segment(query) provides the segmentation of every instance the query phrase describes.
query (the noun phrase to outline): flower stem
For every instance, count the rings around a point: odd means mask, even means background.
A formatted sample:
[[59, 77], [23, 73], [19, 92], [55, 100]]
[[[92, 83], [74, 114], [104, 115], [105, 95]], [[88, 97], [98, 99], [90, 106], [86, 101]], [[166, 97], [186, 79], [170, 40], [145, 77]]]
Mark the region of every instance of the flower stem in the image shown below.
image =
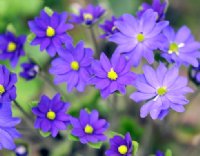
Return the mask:
[[95, 33], [94, 28], [94, 26], [91, 26], [90, 29], [90, 31], [92, 39], [93, 44], [95, 48], [95, 52], [96, 50], [95, 54], [98, 59], [99, 55], [99, 49], [98, 44]]
[[15, 99], [14, 102], [14, 103], [17, 108], [28, 118], [26, 119], [29, 119], [32, 123], [33, 121], [32, 115], [31, 117], [21, 106]]

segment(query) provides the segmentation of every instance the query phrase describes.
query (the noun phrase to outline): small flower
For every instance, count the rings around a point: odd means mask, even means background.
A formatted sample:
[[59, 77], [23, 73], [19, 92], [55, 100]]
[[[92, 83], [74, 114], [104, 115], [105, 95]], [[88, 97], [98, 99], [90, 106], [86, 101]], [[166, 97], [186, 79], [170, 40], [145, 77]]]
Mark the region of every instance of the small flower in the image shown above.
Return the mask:
[[49, 99], [47, 96], [43, 95], [38, 105], [32, 109], [32, 111], [36, 116], [36, 120], [34, 126], [36, 129], [40, 129], [44, 132], [50, 132], [53, 137], [56, 137], [60, 129], [61, 130], [66, 130], [68, 125], [70, 124], [70, 116], [65, 112], [67, 111], [69, 107], [69, 103], [68, 103], [61, 101], [60, 96], [61, 95], [57, 94], [52, 98], [54, 99]]
[[117, 58], [112, 57], [110, 61], [104, 53], [102, 53], [100, 59], [100, 61], [93, 61], [92, 66], [94, 76], [91, 79], [91, 83], [95, 85], [95, 87], [101, 91], [101, 96], [104, 98], [108, 97], [111, 94], [117, 91], [118, 91], [123, 94], [127, 93], [126, 92], [126, 85], [128, 85], [132, 83], [135, 79], [136, 75], [132, 72], [130, 71], [131, 69], [131, 64], [123, 57], [125, 56], [121, 56]]
[[90, 4], [85, 8], [81, 8], [79, 12], [79, 15], [73, 14], [72, 13], [72, 17], [71, 22], [78, 24], [84, 24], [89, 26], [93, 24], [98, 21], [100, 17], [104, 14], [105, 10], [101, 7], [99, 6], [95, 6], [91, 4]]
[[196, 67], [198, 66], [198, 58], [200, 58], [199, 51], [200, 47], [200, 43], [194, 40], [194, 38], [189, 28], [185, 26], [184, 26], [180, 28], [176, 34], [171, 26], [164, 29], [163, 34], [165, 35], [166, 39], [165, 44], [163, 44], [162, 51], [163, 51], [162, 55], [168, 62], [173, 63], [175, 62], [178, 65], [186, 65], [190, 64]]
[[147, 3], [146, 2], [142, 3], [140, 10], [137, 12], [137, 16], [141, 17], [144, 12], [149, 9], [153, 9], [154, 11], [158, 13], [157, 21], [159, 21], [164, 20], [165, 16], [165, 10], [167, 6], [167, 3], [165, 2], [161, 2], [161, 0], [153, 0], [152, 4], [151, 5]]
[[71, 123], [73, 128], [72, 131], [72, 135], [79, 137], [81, 143], [85, 144], [88, 143], [95, 143], [106, 140], [106, 135], [105, 137], [104, 132], [108, 129], [109, 125], [104, 119], [99, 119], [99, 114], [97, 110], [94, 110], [90, 113], [89, 113], [85, 110], [81, 110], [80, 112], [80, 116], [78, 119], [73, 117], [71, 119]]
[[9, 59], [10, 62], [12, 67], [15, 67], [17, 64], [20, 57], [25, 55], [24, 49], [24, 45], [26, 40], [26, 36], [22, 35], [17, 37], [13, 33], [9, 32], [6, 32], [6, 33], [0, 36], [0, 59], [2, 60]]
[[189, 76], [192, 81], [197, 85], [200, 85], [200, 63], [198, 67], [194, 67], [192, 66], [189, 70]]
[[178, 68], [175, 66], [169, 69], [168, 69], [161, 63], [157, 69], [155, 71], [152, 67], [145, 65], [143, 68], [144, 74], [140, 75], [136, 81], [134, 85], [136, 87], [137, 91], [133, 93], [130, 97], [132, 99], [137, 102], [144, 101], [148, 100], [146, 104], [142, 106], [141, 110], [140, 111], [140, 115], [142, 118], [146, 117], [149, 112], [153, 119], [163, 119], [168, 113], [170, 109], [170, 108], [178, 112], [184, 112], [184, 105], [188, 104], [190, 102], [186, 99], [185, 94], [192, 92], [191, 88], [187, 87], [187, 78], [178, 75]]
[[64, 43], [69, 42], [71, 43], [72, 42], [72, 38], [67, 34], [67, 31], [72, 29], [74, 25], [70, 24], [66, 24], [67, 17], [67, 13], [65, 12], [61, 13], [53, 12], [53, 14], [51, 16], [47, 14], [43, 9], [40, 14], [40, 17], [36, 17], [33, 21], [29, 21], [28, 23], [31, 30], [36, 36], [32, 42], [31, 41], [31, 45], [40, 45], [40, 49], [41, 51], [46, 50], [50, 56], [54, 56], [59, 49], [61, 48]]
[[79, 42], [76, 47], [71, 46], [73, 45], [67, 45], [68, 49], [66, 49], [60, 53], [60, 57], [59, 57], [52, 61], [52, 66], [49, 71], [50, 71], [50, 73], [55, 75], [55, 81], [54, 79], [55, 84], [66, 82], [68, 91], [71, 92], [74, 86], [78, 91], [83, 92], [85, 88], [85, 87], [88, 83], [89, 79], [91, 75], [91, 64], [93, 60], [93, 51], [89, 48], [84, 48], [84, 42]]
[[1, 103], [0, 114], [0, 137], [0, 150], [2, 150], [4, 148], [10, 150], [14, 150], [16, 146], [14, 142], [14, 139], [21, 137], [20, 133], [16, 130], [15, 126], [20, 123], [20, 120], [21, 119], [12, 117], [11, 107], [11, 103], [9, 102], [10, 103], [5, 102], [7, 103]]
[[28, 156], [28, 150], [26, 146], [22, 145], [18, 145], [15, 150], [15, 152], [16, 156]]
[[161, 31], [167, 26], [169, 22], [166, 21], [156, 22], [157, 17], [157, 13], [150, 9], [148, 9], [148, 10], [144, 12], [140, 18], [136, 18], [133, 16], [129, 14], [125, 14], [121, 17], [124, 20], [115, 22], [117, 29], [119, 29], [119, 32], [113, 34], [109, 39], [109, 40], [114, 42], [118, 44], [118, 46], [116, 50], [115, 55], [123, 54], [129, 57], [129, 58], [134, 66], [138, 66], [142, 57], [143, 57], [147, 60], [150, 65], [154, 62], [154, 55], [153, 51], [159, 48], [160, 48], [163, 43], [164, 38], [162, 34], [161, 36]]
[[163, 152], [159, 151], [157, 151], [155, 156], [165, 156], [165, 154]]
[[26, 80], [28, 80], [26, 81], [34, 79], [37, 75], [39, 71], [39, 66], [32, 61], [30, 59], [29, 62], [28, 62], [21, 64], [21, 67], [24, 69], [22, 70], [24, 71], [20, 72], [20, 76]]
[[132, 137], [131, 139], [130, 133], [127, 133], [124, 138], [120, 136], [115, 136], [111, 139], [110, 140], [110, 149], [105, 152], [106, 156], [132, 156], [133, 150]]
[[110, 36], [115, 33], [119, 31], [115, 25], [114, 23], [118, 20], [119, 20], [119, 19], [113, 16], [111, 19], [112, 20], [107, 20], [103, 23], [105, 24], [100, 24], [99, 26], [104, 32], [104, 34], [99, 37], [104, 38], [105, 38]]
[[12, 73], [4, 66], [0, 65], [0, 102], [8, 102], [14, 100], [15, 100], [16, 96], [16, 89], [15, 85], [17, 81], [17, 77], [16, 74]]

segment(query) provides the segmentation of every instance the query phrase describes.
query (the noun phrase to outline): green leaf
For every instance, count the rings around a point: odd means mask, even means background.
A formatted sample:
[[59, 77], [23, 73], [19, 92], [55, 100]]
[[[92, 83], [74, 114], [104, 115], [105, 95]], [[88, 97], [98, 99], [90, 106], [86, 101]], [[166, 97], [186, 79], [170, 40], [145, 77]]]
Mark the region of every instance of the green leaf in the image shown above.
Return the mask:
[[34, 33], [30, 33], [27, 37], [27, 40], [29, 44], [35, 37], [35, 34]]
[[107, 135], [109, 138], [113, 138], [114, 136], [118, 136], [125, 137], [121, 134], [113, 131], [109, 131], [108, 130]]
[[100, 143], [88, 143], [88, 145], [92, 148], [96, 149], [100, 149], [102, 145], [102, 142], [98, 142]]
[[169, 149], [167, 149], [166, 153], [165, 151], [165, 156], [172, 156], [172, 151]]
[[40, 130], [39, 129], [40, 134], [42, 137], [46, 137], [50, 136], [51, 133], [49, 132], [44, 132]]
[[31, 101], [33, 102], [29, 103], [30, 107], [32, 108], [37, 106], [38, 105], [38, 101]]
[[11, 22], [9, 25], [8, 23], [6, 30], [15, 34], [16, 34], [16, 30], [13, 24]]
[[68, 137], [69, 140], [74, 141], [79, 141], [79, 138], [71, 134], [69, 134]]
[[133, 156], [135, 156], [137, 152], [139, 147], [139, 143], [135, 141], [132, 141], [133, 147], [134, 149]]
[[51, 8], [47, 7], [45, 7], [44, 10], [49, 16], [52, 16], [53, 12], [53, 10]]

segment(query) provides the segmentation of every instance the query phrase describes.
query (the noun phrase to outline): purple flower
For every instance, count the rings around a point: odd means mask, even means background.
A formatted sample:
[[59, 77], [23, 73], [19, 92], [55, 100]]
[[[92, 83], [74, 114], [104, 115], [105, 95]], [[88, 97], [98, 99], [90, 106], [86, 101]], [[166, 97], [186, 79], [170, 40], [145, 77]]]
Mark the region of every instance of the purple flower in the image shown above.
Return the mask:
[[95, 6], [91, 4], [90, 4], [85, 8], [81, 8], [79, 12], [79, 15], [73, 14], [72, 13], [72, 17], [71, 22], [79, 24], [83, 24], [88, 25], [88, 26], [93, 24], [98, 21], [100, 17], [104, 14], [105, 10], [101, 7], [99, 6]]
[[157, 151], [155, 156], [165, 156], [165, 154], [163, 152], [159, 151]]
[[187, 78], [178, 75], [179, 72], [177, 67], [175, 66], [169, 69], [168, 69], [161, 63], [155, 71], [152, 67], [145, 65], [144, 67], [143, 65], [143, 70], [144, 74], [140, 75], [137, 79], [134, 85], [136, 87], [137, 91], [133, 93], [130, 97], [132, 99], [137, 102], [144, 101], [148, 100], [146, 104], [142, 106], [141, 110], [140, 111], [140, 115], [142, 118], [146, 117], [149, 112], [153, 119], [163, 119], [168, 113], [170, 109], [170, 108], [178, 112], [184, 112], [184, 105], [188, 104], [189, 101], [186, 99], [185, 94], [192, 92], [191, 88], [187, 87]]
[[91, 68], [91, 64], [93, 60], [93, 51], [89, 48], [84, 48], [84, 42], [79, 42], [75, 48], [71, 45], [67, 45], [68, 49], [66, 49], [60, 53], [60, 57], [59, 57], [52, 61], [52, 66], [49, 71], [50, 71], [50, 73], [55, 75], [55, 81], [54, 79], [55, 84], [66, 82], [68, 91], [71, 92], [74, 86], [78, 91], [83, 92], [85, 88], [85, 87], [88, 83], [89, 79], [91, 75], [90, 73]]
[[17, 77], [16, 74], [12, 73], [4, 66], [0, 65], [0, 102], [8, 102], [14, 100], [15, 100], [16, 96], [16, 89], [15, 85], [17, 81]]
[[25, 55], [24, 48], [24, 44], [26, 40], [26, 36], [22, 35], [18, 37], [14, 35], [14, 34], [10, 32], [6, 32], [5, 34], [1, 35], [0, 36], [0, 59], [2, 60], [9, 59], [12, 67], [15, 67], [17, 64], [20, 57]]
[[99, 26], [104, 32], [104, 34], [99, 37], [104, 38], [105, 38], [110, 36], [115, 33], [119, 31], [117, 28], [114, 23], [118, 20], [120, 19], [117, 19], [117, 18], [113, 16], [111, 19], [112, 20], [107, 20], [103, 23], [105, 24], [100, 24]]
[[152, 4], [151, 5], [147, 3], [146, 2], [142, 3], [141, 8], [137, 13], [137, 16], [141, 17], [144, 12], [149, 9], [153, 9], [154, 11], [158, 13], [157, 21], [159, 21], [164, 20], [165, 16], [165, 10], [167, 6], [167, 3], [165, 2], [161, 2], [161, 0], [153, 0]]
[[111, 94], [117, 91], [118, 91], [123, 94], [127, 93], [126, 92], [126, 85], [132, 84], [132, 83], [135, 79], [136, 75], [132, 72], [131, 71], [131, 66], [130, 62], [126, 60], [124, 56], [120, 56], [116, 58], [114, 57], [111, 58], [111, 62], [104, 53], [102, 53], [100, 59], [100, 61], [96, 60], [97, 61], [93, 61], [92, 66], [94, 77], [91, 78], [91, 83], [95, 85], [96, 88], [100, 90], [101, 94], [102, 97], [105, 98], [109, 96]]
[[19, 145], [15, 148], [15, 152], [16, 156], [28, 156], [29, 152], [28, 154], [28, 150], [26, 146], [24, 145]]
[[124, 138], [120, 136], [115, 136], [111, 139], [110, 140], [110, 149], [105, 152], [106, 156], [132, 156], [133, 150], [132, 139], [130, 135], [130, 133], [127, 133]]
[[154, 61], [154, 55], [153, 51], [159, 48], [160, 48], [163, 43], [164, 38], [162, 34], [161, 36], [161, 31], [168, 25], [167, 21], [156, 22], [157, 17], [157, 13], [150, 9], [149, 9], [143, 13], [141, 17], [137, 19], [133, 16], [129, 14], [125, 14], [122, 16], [123, 20], [124, 21], [120, 21], [114, 22], [118, 30], [119, 28], [119, 32], [112, 35], [109, 40], [114, 42], [118, 44], [118, 46], [116, 50], [115, 55], [124, 54], [129, 57], [134, 66], [138, 66], [142, 57], [144, 57], [151, 65]]
[[175, 62], [177, 65], [181, 65], [182, 64], [186, 65], [190, 64], [196, 67], [198, 66], [198, 58], [200, 58], [199, 50], [200, 48], [200, 43], [194, 40], [194, 38], [189, 28], [185, 26], [184, 26], [180, 28], [177, 33], [175, 33], [172, 27], [167, 27], [163, 32], [166, 38], [165, 44], [163, 44], [162, 51], [163, 51], [162, 55], [167, 61], [171, 63]]
[[40, 17], [36, 17], [33, 21], [29, 21], [28, 23], [31, 30], [36, 36], [32, 42], [31, 41], [31, 45], [40, 45], [40, 49], [41, 51], [46, 50], [50, 56], [54, 56], [59, 49], [61, 48], [64, 43], [69, 42], [71, 43], [72, 42], [72, 38], [66, 33], [67, 31], [72, 29], [74, 25], [70, 24], [66, 24], [67, 17], [67, 13], [65, 12], [61, 13], [53, 12], [53, 14], [51, 16], [47, 14], [43, 9], [40, 13]]
[[26, 80], [30, 80], [34, 79], [37, 75], [39, 71], [39, 66], [32, 61], [30, 59], [29, 62], [28, 62], [21, 64], [21, 67], [24, 69], [22, 70], [24, 71], [20, 72], [20, 76]]
[[66, 130], [68, 125], [70, 124], [70, 116], [66, 113], [67, 109], [68, 111], [69, 103], [64, 102], [59, 98], [61, 98], [59, 94], [57, 94], [52, 98], [54, 99], [49, 99], [47, 96], [43, 95], [38, 105], [32, 109], [32, 112], [37, 116], [34, 126], [36, 129], [40, 129], [44, 132], [50, 132], [53, 137], [56, 137], [60, 129], [61, 130]]
[[200, 63], [198, 67], [194, 67], [192, 66], [189, 71], [189, 75], [190, 77], [193, 81], [194, 82], [198, 85], [200, 85]]
[[20, 120], [21, 119], [12, 117], [11, 107], [11, 103], [1, 103], [2, 107], [0, 109], [0, 142], [0, 150], [2, 150], [4, 148], [10, 150], [14, 150], [16, 146], [15, 147], [14, 139], [21, 137], [21, 136], [17, 130], [16, 130], [15, 126], [20, 123]]
[[101, 141], [105, 141], [107, 139], [105, 135], [104, 136], [104, 132], [108, 129], [109, 125], [104, 119], [99, 119], [99, 114], [97, 110], [94, 110], [90, 113], [89, 113], [85, 110], [81, 110], [80, 112], [80, 116], [78, 119], [73, 117], [71, 119], [71, 123], [73, 127], [72, 131], [72, 135], [79, 137], [81, 143], [85, 144], [88, 143], [96, 143]]

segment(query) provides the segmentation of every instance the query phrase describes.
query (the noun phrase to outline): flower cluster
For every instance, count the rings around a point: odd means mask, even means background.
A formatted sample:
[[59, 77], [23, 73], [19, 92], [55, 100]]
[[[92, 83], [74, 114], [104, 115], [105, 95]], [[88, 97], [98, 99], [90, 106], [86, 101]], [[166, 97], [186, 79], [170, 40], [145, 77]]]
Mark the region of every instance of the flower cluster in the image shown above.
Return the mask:
[[[152, 6], [144, 2], [136, 16], [129, 14], [123, 14], [119, 18], [112, 16], [111, 20], [106, 20], [103, 24], [97, 25], [105, 32], [99, 38], [110, 41], [115, 43], [117, 47], [110, 58], [103, 51], [99, 58], [94, 59], [94, 51], [90, 48], [86, 48], [84, 41], [80, 41], [75, 45], [73, 39], [67, 32], [73, 28], [72, 23], [88, 25], [87, 29], [92, 29], [93, 37], [95, 36], [92, 27], [103, 15], [106, 11], [100, 6], [89, 5], [85, 8], [81, 8], [78, 15], [44, 10], [41, 11], [39, 16], [28, 22], [30, 30], [34, 35], [34, 39], [29, 43], [34, 46], [39, 44], [41, 52], [45, 50], [51, 56], [51, 66], [48, 71], [54, 76], [54, 84], [67, 83], [67, 92], [72, 92], [74, 88], [81, 92], [85, 91], [86, 86], [90, 85], [99, 90], [102, 98], [107, 98], [111, 95], [119, 92], [124, 95], [127, 93], [127, 85], [136, 89], [129, 97], [136, 102], [146, 101], [140, 110], [140, 118], [146, 118], [149, 113], [152, 119], [162, 119], [172, 110], [179, 112], [185, 112], [185, 105], [189, 103], [186, 97], [187, 94], [194, 91], [188, 85], [187, 77], [179, 76], [179, 68], [183, 65], [187, 67], [193, 65], [190, 75], [196, 82], [200, 83], [199, 63], [200, 53], [200, 43], [196, 41], [190, 30], [187, 26], [182, 26], [177, 32], [171, 27], [170, 22], [165, 19], [165, 14], [167, 3], [159, 0], [153, 0]], [[32, 108], [32, 112], [36, 117], [34, 125], [35, 129], [39, 129], [41, 133], [50, 134], [55, 138], [61, 130], [69, 130], [72, 136], [84, 144], [96, 144], [104, 142], [108, 139], [106, 132], [110, 125], [107, 120], [101, 118], [97, 110], [87, 111], [87, 109], [81, 109], [79, 117], [75, 117], [67, 113], [70, 103], [62, 101], [60, 93], [57, 93], [51, 100], [47, 95], [42, 95], [38, 105]], [[18, 118], [13, 118], [11, 111], [11, 102], [16, 99], [16, 88], [17, 76], [9, 71], [5, 66], [0, 65], [0, 150], [4, 148], [11, 150], [15, 149], [14, 139], [21, 137], [15, 127], [20, 121]], [[0, 35], [0, 59], [3, 60], [9, 59], [12, 67], [16, 66], [21, 56], [25, 55], [24, 48], [26, 37], [22, 35], [17, 37], [13, 32], [7, 32], [4, 34]], [[124, 136], [116, 135], [109, 140], [110, 145], [109, 149], [105, 152], [106, 156], [132, 156], [135, 148], [130, 133], [128, 133]], [[22, 70], [19, 75], [26, 80], [33, 80], [38, 74], [39, 70], [42, 70], [34, 60], [29, 61], [21, 64]], [[144, 59], [146, 63], [141, 65], [143, 73], [138, 75], [134, 72]], [[162, 59], [158, 60], [154, 59], [157, 52]], [[155, 156], [164, 156], [163, 152], [157, 152]], [[61, 89], [57, 85], [55, 91]], [[154, 64], [155, 69], [150, 65]], [[70, 14], [70, 20], [67, 19]]]

